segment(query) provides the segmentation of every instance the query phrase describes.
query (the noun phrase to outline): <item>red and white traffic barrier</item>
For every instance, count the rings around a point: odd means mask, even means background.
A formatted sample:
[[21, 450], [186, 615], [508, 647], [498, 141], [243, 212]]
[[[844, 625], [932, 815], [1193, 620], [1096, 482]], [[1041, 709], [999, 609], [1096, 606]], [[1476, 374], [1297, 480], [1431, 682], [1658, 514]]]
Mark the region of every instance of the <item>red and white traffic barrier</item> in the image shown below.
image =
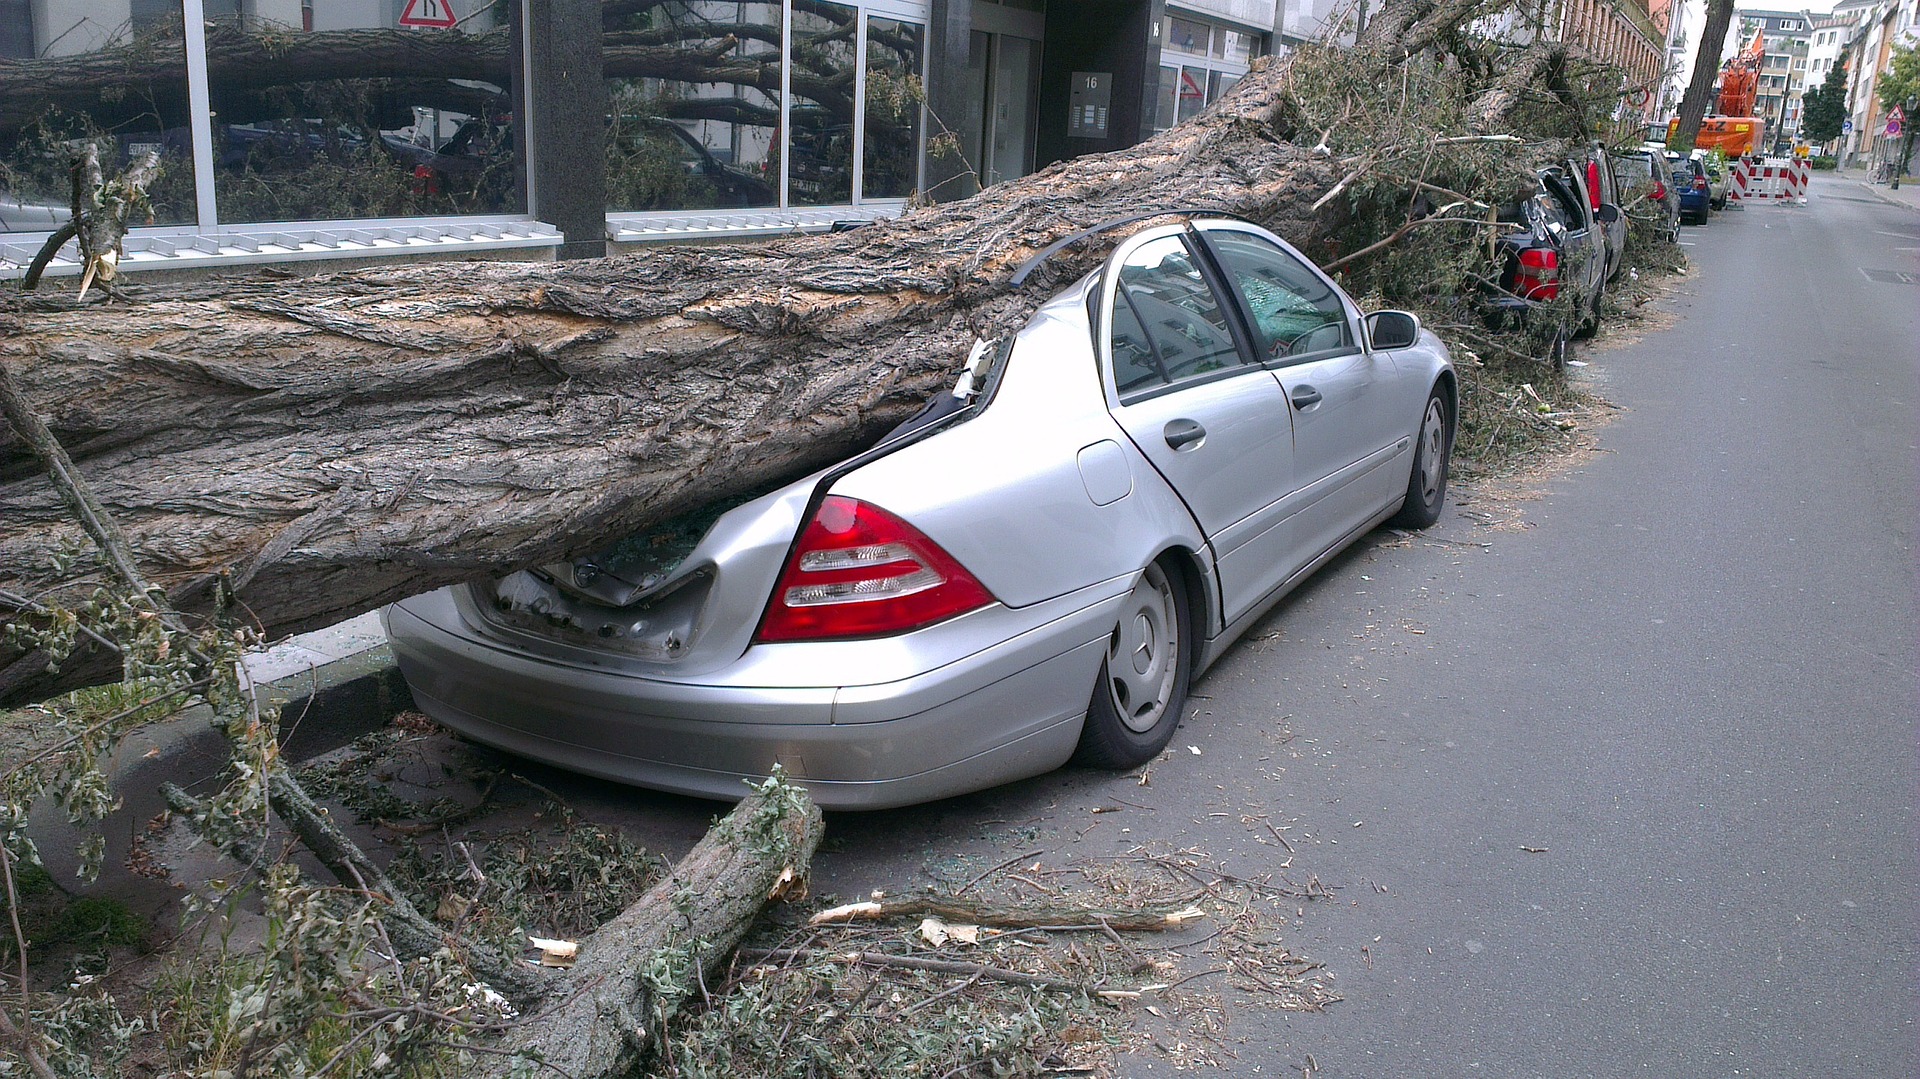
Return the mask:
[[1810, 180], [1810, 163], [1803, 159], [1776, 161], [1748, 167], [1744, 172], [1736, 169], [1734, 185], [1729, 194], [1729, 200], [1733, 199], [1736, 191], [1742, 201], [1762, 201], [1807, 203], [1806, 193]]
[[1746, 157], [1737, 157], [1731, 162], [1730, 183], [1727, 199], [1729, 205], [1738, 204], [1750, 198], [1749, 187], [1751, 180], [1750, 171], [1752, 167]]

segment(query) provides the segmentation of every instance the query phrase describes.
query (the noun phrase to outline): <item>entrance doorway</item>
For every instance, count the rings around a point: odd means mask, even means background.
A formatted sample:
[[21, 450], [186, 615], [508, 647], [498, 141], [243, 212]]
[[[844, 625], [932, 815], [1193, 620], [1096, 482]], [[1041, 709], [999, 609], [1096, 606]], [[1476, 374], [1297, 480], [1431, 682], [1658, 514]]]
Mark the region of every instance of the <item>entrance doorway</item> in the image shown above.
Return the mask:
[[1029, 174], [1034, 168], [1035, 115], [1045, 23], [1039, 0], [1015, 0], [1011, 3], [973, 0], [968, 69], [968, 114], [959, 136], [968, 163], [977, 173], [982, 187]]

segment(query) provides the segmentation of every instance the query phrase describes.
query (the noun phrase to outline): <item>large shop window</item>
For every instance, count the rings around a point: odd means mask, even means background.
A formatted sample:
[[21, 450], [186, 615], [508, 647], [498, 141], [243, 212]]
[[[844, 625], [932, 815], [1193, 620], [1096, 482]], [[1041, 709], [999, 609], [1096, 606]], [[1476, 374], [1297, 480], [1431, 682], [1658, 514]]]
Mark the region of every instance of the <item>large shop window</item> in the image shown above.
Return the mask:
[[852, 200], [855, 141], [855, 71], [858, 66], [857, 40], [858, 8], [815, 0], [801, 0], [792, 4], [793, 46], [791, 58], [790, 155], [789, 177], [790, 205], [803, 206], [846, 204]]
[[779, 3], [665, 3], [650, 7], [610, 0], [603, 6], [604, 54], [612, 109], [607, 146], [608, 209], [615, 212], [772, 207], [779, 202], [778, 137], [783, 14]]
[[504, 5], [482, 0], [436, 0], [431, 6], [456, 20], [453, 27], [400, 28], [400, 5], [363, 3], [302, 4], [299, 0], [254, 0], [237, 14], [238, 0], [206, 0], [216, 210], [222, 223], [277, 222], [524, 212], [525, 204], [515, 177]]
[[865, 144], [863, 198], [906, 198], [917, 188], [922, 106], [924, 98], [925, 29], [918, 24], [891, 19], [871, 18], [868, 24], [868, 49], [865, 102]]
[[614, 240], [672, 236], [685, 212], [699, 212], [700, 229], [827, 227], [847, 216], [832, 209], [907, 197], [920, 186], [926, 52], [926, 24], [901, 17], [920, 9], [889, 0], [870, 5], [813, 0], [747, 4], [736, 0], [668, 0], [652, 4], [604, 0], [604, 49], [612, 109], [607, 146], [608, 204]]
[[160, 154], [161, 170], [149, 189], [152, 224], [179, 224], [193, 220], [195, 204], [189, 121], [187, 68], [181, 2], [147, 3], [122, 1], [85, 4], [0, 4], [0, 42], [7, 58], [26, 61], [9, 74], [16, 84], [0, 94], [0, 233], [47, 233], [64, 224], [70, 216], [70, 162], [89, 142], [96, 147], [104, 174], [110, 178], [151, 151]]
[[[7, 62], [0, 98], [0, 278], [20, 277], [48, 237], [71, 217], [70, 164], [92, 146], [109, 181], [152, 152], [161, 167], [148, 188], [149, 209], [131, 222], [119, 269], [178, 268], [396, 253], [465, 252], [558, 245], [559, 232], [529, 219], [513, 133], [508, 0], [0, 0], [0, 59]], [[71, 241], [51, 260], [49, 274], [78, 273], [77, 248]]]

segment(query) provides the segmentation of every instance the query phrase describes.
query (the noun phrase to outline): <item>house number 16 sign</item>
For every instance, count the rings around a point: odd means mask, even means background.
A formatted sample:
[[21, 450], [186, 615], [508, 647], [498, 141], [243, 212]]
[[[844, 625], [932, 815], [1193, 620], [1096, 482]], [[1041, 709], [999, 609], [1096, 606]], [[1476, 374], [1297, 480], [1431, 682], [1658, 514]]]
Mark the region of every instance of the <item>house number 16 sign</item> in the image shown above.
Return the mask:
[[1104, 72], [1073, 72], [1070, 99], [1071, 112], [1068, 131], [1069, 137], [1092, 138], [1104, 138], [1108, 135], [1112, 75]]

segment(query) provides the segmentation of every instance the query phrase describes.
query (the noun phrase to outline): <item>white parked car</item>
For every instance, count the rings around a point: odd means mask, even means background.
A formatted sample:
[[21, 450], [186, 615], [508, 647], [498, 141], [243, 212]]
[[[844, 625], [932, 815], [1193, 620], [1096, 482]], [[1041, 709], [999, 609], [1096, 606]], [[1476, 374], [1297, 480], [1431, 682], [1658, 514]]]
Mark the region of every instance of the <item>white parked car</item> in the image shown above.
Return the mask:
[[1207, 216], [1149, 228], [1123, 240], [1101, 268], [1054, 297], [1018, 333], [980, 347], [952, 392], [869, 451], [729, 510], [703, 529], [638, 537], [591, 557], [408, 599], [384, 612], [391, 644], [421, 710], [472, 739], [581, 772], [665, 790], [732, 799], [779, 764], [828, 808], [880, 808], [935, 799], [1049, 771], [1071, 760], [1126, 769], [1160, 753], [1179, 724], [1190, 681], [1282, 596], [1345, 546], [1384, 521], [1422, 528], [1440, 514], [1457, 405], [1448, 350], [1406, 312], [1363, 314], [1335, 283], [1273, 234], [1242, 221]]

